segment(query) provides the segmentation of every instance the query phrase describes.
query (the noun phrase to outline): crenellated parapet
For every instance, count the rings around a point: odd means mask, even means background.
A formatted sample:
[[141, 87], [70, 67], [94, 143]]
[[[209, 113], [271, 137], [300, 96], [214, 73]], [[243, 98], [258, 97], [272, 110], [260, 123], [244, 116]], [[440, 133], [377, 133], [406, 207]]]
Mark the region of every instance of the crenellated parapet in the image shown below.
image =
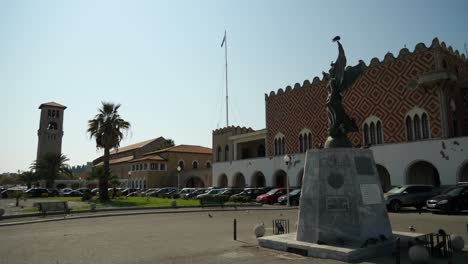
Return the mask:
[[229, 127], [218, 128], [220, 129], [213, 130], [213, 135], [223, 134], [234, 131], [237, 132], [234, 134], [241, 134], [248, 133], [256, 131], [255, 130], [249, 127], [231, 126], [227, 126]]
[[[401, 49], [396, 57], [390, 52], [386, 53], [382, 61], [379, 58], [375, 57], [371, 59], [368, 66], [364, 62], [360, 60], [359, 62], [365, 64], [363, 65], [367, 68], [377, 67], [384, 64], [393, 62], [396, 60], [403, 59], [409, 56], [432, 49], [440, 49], [461, 60], [466, 61], [467, 59], [465, 54], [461, 53], [457, 50], [454, 50], [451, 46], [447, 46], [445, 42], [439, 42], [439, 39], [437, 37], [432, 40], [431, 46], [427, 47], [424, 43], [421, 42], [416, 44], [412, 52], [406, 47]], [[300, 83], [296, 83], [293, 88], [289, 85], [284, 88], [286, 89], [280, 88], [276, 91], [272, 91], [268, 94], [265, 94], [265, 100], [271, 97], [280, 95], [296, 90], [306, 88], [315, 88], [324, 85], [326, 81], [322, 75], [322, 78], [316, 76], [312, 78], [312, 82], [305, 80], [301, 86]]]

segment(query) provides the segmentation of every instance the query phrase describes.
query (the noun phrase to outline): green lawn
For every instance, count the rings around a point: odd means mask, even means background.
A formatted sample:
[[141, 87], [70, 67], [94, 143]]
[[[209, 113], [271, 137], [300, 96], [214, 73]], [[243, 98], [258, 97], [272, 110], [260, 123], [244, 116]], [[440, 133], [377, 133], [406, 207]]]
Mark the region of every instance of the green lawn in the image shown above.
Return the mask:
[[177, 206], [181, 206], [200, 205], [199, 200], [171, 199], [158, 198], [154, 197], [129, 197], [125, 198], [120, 198], [114, 199], [106, 203], [97, 203], [98, 208], [113, 207], [150, 207], [167, 206], [171, 206], [172, 201], [175, 200], [177, 205]]

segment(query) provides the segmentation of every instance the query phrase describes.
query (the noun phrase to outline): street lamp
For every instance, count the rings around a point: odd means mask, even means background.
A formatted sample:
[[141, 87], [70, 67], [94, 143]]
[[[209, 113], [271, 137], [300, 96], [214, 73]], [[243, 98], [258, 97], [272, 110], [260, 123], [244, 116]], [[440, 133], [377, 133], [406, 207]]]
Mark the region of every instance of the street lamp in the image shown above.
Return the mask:
[[[291, 165], [291, 161], [292, 159], [290, 155], [286, 154], [283, 159], [286, 165], [288, 173], [289, 173], [289, 169]], [[287, 205], [289, 208], [290, 204], [289, 185], [289, 178], [287, 174], [286, 176], [286, 180], [287, 198]]]
[[178, 174], [177, 187], [177, 191], [180, 192], [180, 173], [182, 169], [180, 165], [177, 167]]

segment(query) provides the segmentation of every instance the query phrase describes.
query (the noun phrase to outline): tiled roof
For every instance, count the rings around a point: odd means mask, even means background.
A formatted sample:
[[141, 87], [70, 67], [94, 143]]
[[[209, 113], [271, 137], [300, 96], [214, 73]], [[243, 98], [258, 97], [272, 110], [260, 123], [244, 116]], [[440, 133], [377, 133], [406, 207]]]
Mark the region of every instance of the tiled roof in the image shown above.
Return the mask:
[[[111, 165], [112, 164], [116, 164], [130, 161], [131, 160], [134, 158], [133, 155], [129, 155], [129, 156], [122, 157], [120, 158], [112, 159], [109, 161]], [[103, 161], [102, 161], [97, 164], [93, 166], [103, 166]]]
[[54, 107], [66, 109], [67, 107], [58, 103], [54, 102], [47, 102], [49, 103], [44, 103], [39, 106], [39, 110], [40, 109], [44, 106]]
[[156, 161], [165, 161], [165, 159], [160, 156], [156, 154], [152, 154], [154, 155], [149, 155], [142, 158], [132, 160], [129, 162], [136, 162], [145, 160]]
[[190, 153], [208, 154], [212, 154], [212, 149], [206, 147], [194, 145], [179, 145], [175, 146], [144, 154], [147, 155], [165, 152], [171, 152]]
[[112, 154], [121, 153], [123, 152], [132, 150], [140, 148], [162, 137], [157, 137], [159, 138], [155, 138], [137, 143], [123, 147], [116, 149], [113, 150], [109, 153]]

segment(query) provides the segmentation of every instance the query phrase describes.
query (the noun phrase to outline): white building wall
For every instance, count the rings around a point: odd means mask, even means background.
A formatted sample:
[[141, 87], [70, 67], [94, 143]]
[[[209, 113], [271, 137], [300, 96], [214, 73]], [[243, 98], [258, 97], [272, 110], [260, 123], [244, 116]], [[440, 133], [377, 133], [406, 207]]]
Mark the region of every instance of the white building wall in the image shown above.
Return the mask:
[[[385, 167], [388, 171], [390, 175], [392, 185], [401, 185], [407, 183], [407, 171], [410, 166], [418, 161], [426, 161], [432, 164], [439, 172], [440, 180], [442, 185], [456, 184], [459, 180], [461, 168], [468, 163], [468, 137], [461, 137], [442, 140], [440, 139], [432, 139], [414, 142], [408, 142], [396, 144], [387, 144], [374, 146], [369, 149], [373, 150], [375, 162]], [[243, 173], [247, 187], [251, 185], [253, 177], [258, 170], [264, 174], [267, 186], [274, 186], [274, 176], [277, 171], [284, 170], [288, 176], [290, 186], [299, 186], [299, 176], [304, 166], [305, 153], [293, 154], [295, 161], [288, 169], [283, 160], [283, 156], [268, 157], [234, 161], [230, 162], [218, 162], [213, 164], [213, 185], [218, 186], [220, 176], [226, 174], [228, 181], [228, 186], [234, 185], [234, 176], [238, 173]], [[448, 160], [442, 156], [448, 156]]]

